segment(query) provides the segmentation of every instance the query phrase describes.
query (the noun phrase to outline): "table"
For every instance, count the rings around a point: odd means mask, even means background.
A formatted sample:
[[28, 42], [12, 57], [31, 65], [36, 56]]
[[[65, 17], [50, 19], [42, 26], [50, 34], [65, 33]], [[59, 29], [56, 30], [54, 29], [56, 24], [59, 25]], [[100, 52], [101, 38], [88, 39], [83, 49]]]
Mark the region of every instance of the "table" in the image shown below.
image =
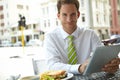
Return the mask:
[[82, 76], [84, 75], [74, 75], [74, 77], [70, 80], [120, 80], [120, 68], [118, 71], [113, 74], [109, 74], [104, 72], [100, 72], [94, 73], [90, 75]]
[[[104, 72], [100, 72], [94, 73], [90, 75], [84, 75], [86, 76], [81, 75], [77, 74], [79, 75], [74, 75], [74, 77], [68, 80], [120, 80], [120, 68], [116, 73], [112, 74], [109, 74]], [[33, 80], [39, 80], [39, 76], [37, 74], [36, 78], [32, 79]]]

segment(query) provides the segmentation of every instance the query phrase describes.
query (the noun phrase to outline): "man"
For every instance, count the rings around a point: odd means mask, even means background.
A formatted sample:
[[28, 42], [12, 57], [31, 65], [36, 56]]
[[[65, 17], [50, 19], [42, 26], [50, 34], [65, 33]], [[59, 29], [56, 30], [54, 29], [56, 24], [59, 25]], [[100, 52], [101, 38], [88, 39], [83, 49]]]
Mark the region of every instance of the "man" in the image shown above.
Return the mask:
[[[89, 54], [97, 48], [95, 47], [101, 46], [102, 44], [100, 40], [97, 36], [93, 30], [86, 29], [86, 30], [81, 28], [77, 25], [77, 21], [80, 15], [79, 8], [79, 4], [78, 0], [58, 0], [57, 4], [58, 14], [57, 13], [58, 18], [60, 21], [62, 25], [54, 30], [49, 32], [45, 35], [45, 39], [44, 44], [45, 52], [47, 61], [47, 65], [50, 71], [51, 70], [60, 70], [58, 69], [66, 70], [68, 72], [72, 72], [70, 73], [76, 74], [83, 73], [87, 64], [88, 64], [88, 58], [89, 58], [91, 54]], [[77, 63], [75, 64], [67, 64], [69, 63], [68, 54], [68, 36], [70, 35], [74, 36], [74, 39], [73, 44], [74, 42], [77, 58]], [[104, 70], [108, 72], [108, 71], [111, 72], [108, 69], [106, 65], [103, 69]], [[114, 68], [113, 71], [114, 73], [116, 70], [116, 68]], [[117, 66], [118, 69], [118, 65], [115, 66], [115, 67]], [[110, 65], [112, 66], [113, 65], [109, 64]]]

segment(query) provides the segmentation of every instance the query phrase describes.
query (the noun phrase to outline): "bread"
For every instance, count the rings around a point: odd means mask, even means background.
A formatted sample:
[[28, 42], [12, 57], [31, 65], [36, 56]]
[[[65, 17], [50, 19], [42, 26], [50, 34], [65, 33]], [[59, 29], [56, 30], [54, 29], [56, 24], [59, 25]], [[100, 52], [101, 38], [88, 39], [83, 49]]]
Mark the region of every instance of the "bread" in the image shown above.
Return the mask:
[[54, 71], [49, 71], [45, 72], [40, 75], [40, 80], [61, 80], [63, 78], [67, 77], [67, 74], [65, 70], [58, 70]]

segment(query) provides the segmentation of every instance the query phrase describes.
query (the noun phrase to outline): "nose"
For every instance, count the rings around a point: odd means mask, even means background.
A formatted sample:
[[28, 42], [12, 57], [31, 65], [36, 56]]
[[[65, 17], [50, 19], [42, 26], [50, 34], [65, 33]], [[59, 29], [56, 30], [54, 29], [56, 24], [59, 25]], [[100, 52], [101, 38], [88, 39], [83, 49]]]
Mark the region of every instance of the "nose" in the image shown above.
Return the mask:
[[71, 22], [72, 21], [72, 17], [70, 16], [67, 17], [67, 22]]

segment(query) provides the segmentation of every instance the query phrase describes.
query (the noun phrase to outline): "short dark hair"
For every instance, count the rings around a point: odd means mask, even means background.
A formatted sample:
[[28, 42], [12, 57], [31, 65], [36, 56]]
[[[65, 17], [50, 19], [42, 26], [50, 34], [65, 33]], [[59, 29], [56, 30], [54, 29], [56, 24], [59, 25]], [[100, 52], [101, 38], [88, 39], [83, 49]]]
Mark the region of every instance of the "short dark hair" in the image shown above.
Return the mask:
[[60, 12], [61, 6], [64, 4], [74, 4], [79, 12], [79, 1], [77, 0], [57, 0], [57, 9], [59, 14]]

